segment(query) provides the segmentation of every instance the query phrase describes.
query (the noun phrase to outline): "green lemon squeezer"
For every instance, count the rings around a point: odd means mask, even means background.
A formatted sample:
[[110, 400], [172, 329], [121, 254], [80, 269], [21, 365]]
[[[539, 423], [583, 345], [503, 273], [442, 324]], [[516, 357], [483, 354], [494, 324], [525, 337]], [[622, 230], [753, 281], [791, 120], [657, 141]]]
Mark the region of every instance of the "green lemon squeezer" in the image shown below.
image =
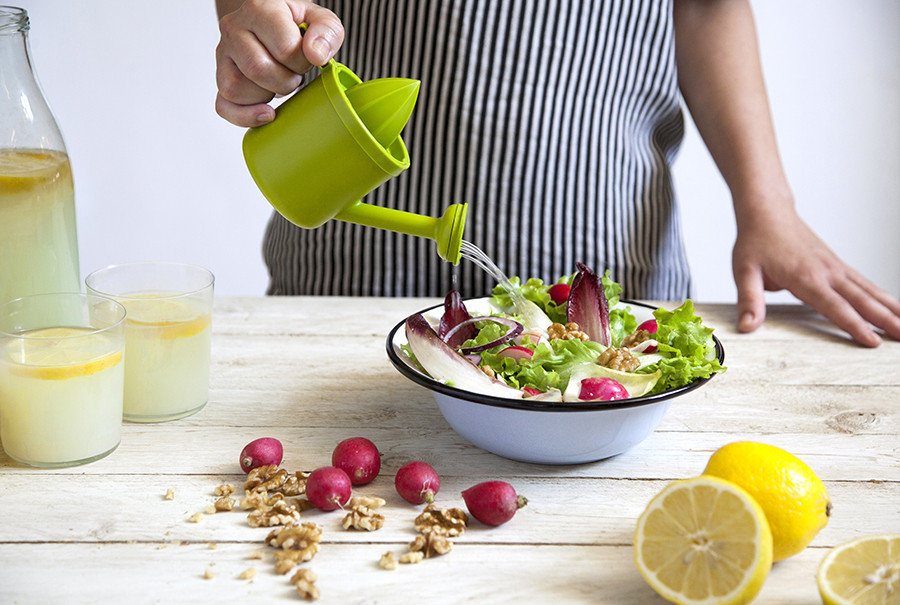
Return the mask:
[[243, 139], [243, 150], [246, 163], [258, 187], [277, 211], [294, 224], [304, 228], [317, 228], [332, 218], [435, 240], [439, 257], [458, 265], [467, 211], [467, 204], [452, 204], [440, 219], [363, 203], [360, 199], [410, 166], [409, 154], [400, 135], [414, 108], [420, 85], [418, 80], [395, 78], [376, 79], [364, 83], [348, 68], [332, 59], [322, 68], [319, 76], [276, 109], [276, 119], [271, 123], [248, 130]]

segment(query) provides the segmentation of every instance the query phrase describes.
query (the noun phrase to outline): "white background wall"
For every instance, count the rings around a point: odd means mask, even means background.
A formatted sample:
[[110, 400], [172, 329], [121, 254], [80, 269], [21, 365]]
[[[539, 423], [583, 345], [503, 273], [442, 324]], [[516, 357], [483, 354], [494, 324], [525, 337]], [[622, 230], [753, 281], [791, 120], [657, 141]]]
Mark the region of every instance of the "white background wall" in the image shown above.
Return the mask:
[[[82, 272], [123, 261], [155, 259], [180, 260], [206, 265], [217, 275], [217, 294], [263, 294], [268, 280], [259, 249], [270, 207], [255, 188], [243, 164], [240, 147], [243, 131], [221, 120], [214, 112], [214, 51], [218, 38], [213, 0], [159, 0], [141, 3], [117, 0], [17, 0], [32, 16], [31, 47], [39, 78], [64, 133], [74, 167]], [[900, 295], [900, 40], [900, 1], [795, 0], [754, 0], [763, 64], [782, 154], [801, 214], [844, 259], [895, 295]], [[691, 124], [676, 166], [676, 188], [681, 202], [695, 284], [694, 299], [726, 303], [736, 298], [729, 261], [735, 225], [728, 191]], [[792, 301], [789, 295], [777, 294], [770, 301]]]

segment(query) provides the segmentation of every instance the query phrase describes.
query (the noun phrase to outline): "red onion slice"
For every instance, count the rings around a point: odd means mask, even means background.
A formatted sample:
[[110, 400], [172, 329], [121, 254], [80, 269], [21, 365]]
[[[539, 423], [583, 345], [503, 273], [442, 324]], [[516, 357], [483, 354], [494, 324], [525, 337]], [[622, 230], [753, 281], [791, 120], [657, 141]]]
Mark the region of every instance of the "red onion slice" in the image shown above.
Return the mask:
[[482, 352], [508, 342], [520, 334], [524, 329], [522, 324], [511, 319], [497, 316], [481, 316], [468, 319], [456, 325], [446, 333], [443, 339], [445, 343], [451, 344], [456, 333], [478, 322], [485, 321], [492, 321], [509, 327], [508, 332], [499, 338], [484, 344], [472, 347], [457, 347], [463, 355]]

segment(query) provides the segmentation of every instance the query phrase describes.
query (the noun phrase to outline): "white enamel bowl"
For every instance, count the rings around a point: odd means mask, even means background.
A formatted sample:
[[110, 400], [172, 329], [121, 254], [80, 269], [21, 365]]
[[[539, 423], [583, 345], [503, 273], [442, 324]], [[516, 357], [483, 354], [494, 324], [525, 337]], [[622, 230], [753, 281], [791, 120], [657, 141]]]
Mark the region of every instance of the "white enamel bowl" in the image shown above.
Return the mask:
[[[406, 342], [405, 319], [392, 329], [387, 340], [387, 353], [392, 363], [402, 375], [431, 391], [443, 416], [455, 431], [474, 445], [501, 456], [523, 462], [560, 465], [592, 462], [620, 454], [641, 442], [659, 425], [673, 399], [704, 385], [710, 379], [700, 379], [687, 386], [657, 394], [611, 402], [558, 403], [501, 398], [470, 392], [438, 382], [417, 369], [399, 347]], [[639, 323], [652, 317], [653, 306], [632, 301], [622, 301], [619, 305], [628, 305]], [[472, 299], [464, 302], [471, 315], [486, 314], [490, 311], [486, 299]], [[443, 311], [443, 305], [421, 311], [436, 326]], [[714, 336], [717, 358], [724, 363], [724, 351], [720, 341]]]

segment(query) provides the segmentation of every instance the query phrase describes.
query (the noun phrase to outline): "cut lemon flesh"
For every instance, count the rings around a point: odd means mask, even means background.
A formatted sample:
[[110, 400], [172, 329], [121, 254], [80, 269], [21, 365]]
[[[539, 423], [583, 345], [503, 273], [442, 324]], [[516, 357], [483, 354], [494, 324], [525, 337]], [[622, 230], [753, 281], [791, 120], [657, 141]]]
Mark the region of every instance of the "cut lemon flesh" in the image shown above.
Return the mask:
[[748, 603], [757, 595], [769, 573], [772, 563], [772, 544], [771, 535], [762, 509], [744, 490], [726, 481], [712, 477], [703, 476], [672, 483], [660, 492], [650, 503], [639, 519], [634, 539], [636, 565], [644, 578], [657, 593], [673, 602], [687, 605]]
[[11, 369], [15, 374], [45, 380], [63, 380], [91, 375], [114, 366], [122, 361], [122, 351], [116, 349], [109, 337], [86, 328], [57, 327], [26, 332], [24, 338], [13, 340], [7, 345], [7, 359], [12, 362]]
[[817, 574], [817, 582], [822, 599], [826, 605], [900, 605], [900, 533], [865, 536], [837, 546], [828, 553], [819, 566]]
[[188, 300], [167, 298], [163, 294], [155, 293], [132, 295], [128, 298], [121, 301], [126, 308], [126, 322], [135, 328], [153, 328], [157, 330], [157, 338], [170, 339], [189, 337], [203, 332], [210, 325], [210, 317], [208, 313], [199, 312]]

